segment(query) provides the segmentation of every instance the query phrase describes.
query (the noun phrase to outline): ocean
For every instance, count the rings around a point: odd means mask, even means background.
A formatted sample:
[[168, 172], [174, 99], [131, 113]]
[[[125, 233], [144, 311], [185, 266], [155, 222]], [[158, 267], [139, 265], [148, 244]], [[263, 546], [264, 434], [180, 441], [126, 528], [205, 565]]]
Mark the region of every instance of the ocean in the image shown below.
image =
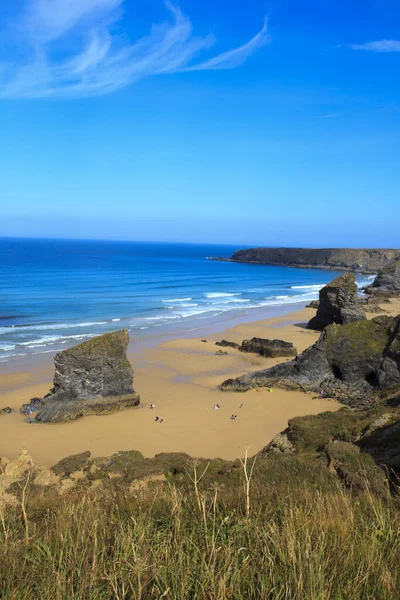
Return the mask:
[[[329, 271], [211, 261], [209, 257], [230, 256], [239, 246], [40, 239], [0, 238], [0, 363], [16, 357], [57, 351], [102, 333], [125, 327], [133, 337], [153, 336], [163, 332], [178, 333], [201, 331], [209, 323], [228, 322], [231, 317], [250, 316], [257, 310], [257, 318], [268, 318], [273, 307], [290, 307], [294, 309], [318, 297], [318, 290], [336, 275]], [[364, 286], [371, 277], [360, 275], [357, 283]]]

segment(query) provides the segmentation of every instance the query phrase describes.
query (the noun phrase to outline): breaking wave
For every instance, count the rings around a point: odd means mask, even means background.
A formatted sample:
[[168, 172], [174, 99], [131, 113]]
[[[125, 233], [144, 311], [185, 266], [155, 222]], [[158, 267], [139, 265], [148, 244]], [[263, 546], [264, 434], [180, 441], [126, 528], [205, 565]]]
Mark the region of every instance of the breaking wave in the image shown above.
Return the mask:
[[215, 292], [211, 293], [206, 293], [203, 295], [207, 298], [220, 298], [224, 297], [239, 296], [243, 294], [241, 292], [235, 293], [222, 293]]

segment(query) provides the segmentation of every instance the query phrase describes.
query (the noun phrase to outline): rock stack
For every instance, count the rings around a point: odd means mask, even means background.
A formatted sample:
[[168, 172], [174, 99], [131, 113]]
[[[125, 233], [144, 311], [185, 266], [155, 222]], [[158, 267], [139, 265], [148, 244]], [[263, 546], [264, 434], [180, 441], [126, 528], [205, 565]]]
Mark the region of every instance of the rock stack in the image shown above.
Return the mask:
[[365, 314], [357, 302], [357, 287], [354, 273], [347, 273], [336, 278], [320, 290], [319, 295], [319, 302], [316, 316], [310, 320], [307, 327], [314, 330], [321, 331], [330, 324], [334, 324], [344, 325], [349, 323], [366, 319]]
[[379, 272], [372, 284], [364, 290], [369, 294], [373, 294], [379, 296], [384, 296], [388, 297], [392, 296], [396, 296], [400, 294], [400, 260], [396, 260], [385, 267]]
[[140, 399], [133, 389], [133, 371], [126, 354], [129, 338], [127, 330], [120, 330], [99, 336], [57, 354], [54, 360], [55, 365], [54, 388], [40, 402], [39, 410], [36, 416], [37, 420], [43, 422], [58, 422], [77, 419], [85, 415], [93, 415], [106, 414], [139, 405]]

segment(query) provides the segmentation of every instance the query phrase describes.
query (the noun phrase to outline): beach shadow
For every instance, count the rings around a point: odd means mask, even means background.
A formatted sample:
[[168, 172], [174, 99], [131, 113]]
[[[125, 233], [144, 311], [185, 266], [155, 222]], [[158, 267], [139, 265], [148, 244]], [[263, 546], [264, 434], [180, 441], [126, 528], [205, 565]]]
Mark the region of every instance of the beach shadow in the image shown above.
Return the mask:
[[294, 323], [293, 325], [296, 327], [304, 329], [307, 329], [308, 323], [309, 322], [306, 322], [302, 323]]

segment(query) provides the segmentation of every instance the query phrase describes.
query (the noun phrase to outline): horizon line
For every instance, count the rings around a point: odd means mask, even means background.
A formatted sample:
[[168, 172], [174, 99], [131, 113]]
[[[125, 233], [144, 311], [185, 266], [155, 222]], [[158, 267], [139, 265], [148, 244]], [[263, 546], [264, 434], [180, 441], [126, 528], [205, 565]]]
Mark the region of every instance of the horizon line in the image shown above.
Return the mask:
[[0, 241], [5, 239], [14, 240], [36, 240], [83, 242], [98, 242], [121, 243], [152, 244], [187, 245], [229, 246], [236, 247], [240, 246], [240, 249], [272, 248], [281, 249], [296, 249], [325, 250], [342, 249], [395, 251], [400, 250], [400, 248], [375, 247], [357, 246], [332, 246], [326, 247], [306, 246], [276, 246], [264, 245], [238, 244], [219, 242], [200, 242], [178, 241], [137, 240], [121, 239], [87, 238], [71, 238], [39, 236], [22, 236], [4, 235], [0, 234]]

